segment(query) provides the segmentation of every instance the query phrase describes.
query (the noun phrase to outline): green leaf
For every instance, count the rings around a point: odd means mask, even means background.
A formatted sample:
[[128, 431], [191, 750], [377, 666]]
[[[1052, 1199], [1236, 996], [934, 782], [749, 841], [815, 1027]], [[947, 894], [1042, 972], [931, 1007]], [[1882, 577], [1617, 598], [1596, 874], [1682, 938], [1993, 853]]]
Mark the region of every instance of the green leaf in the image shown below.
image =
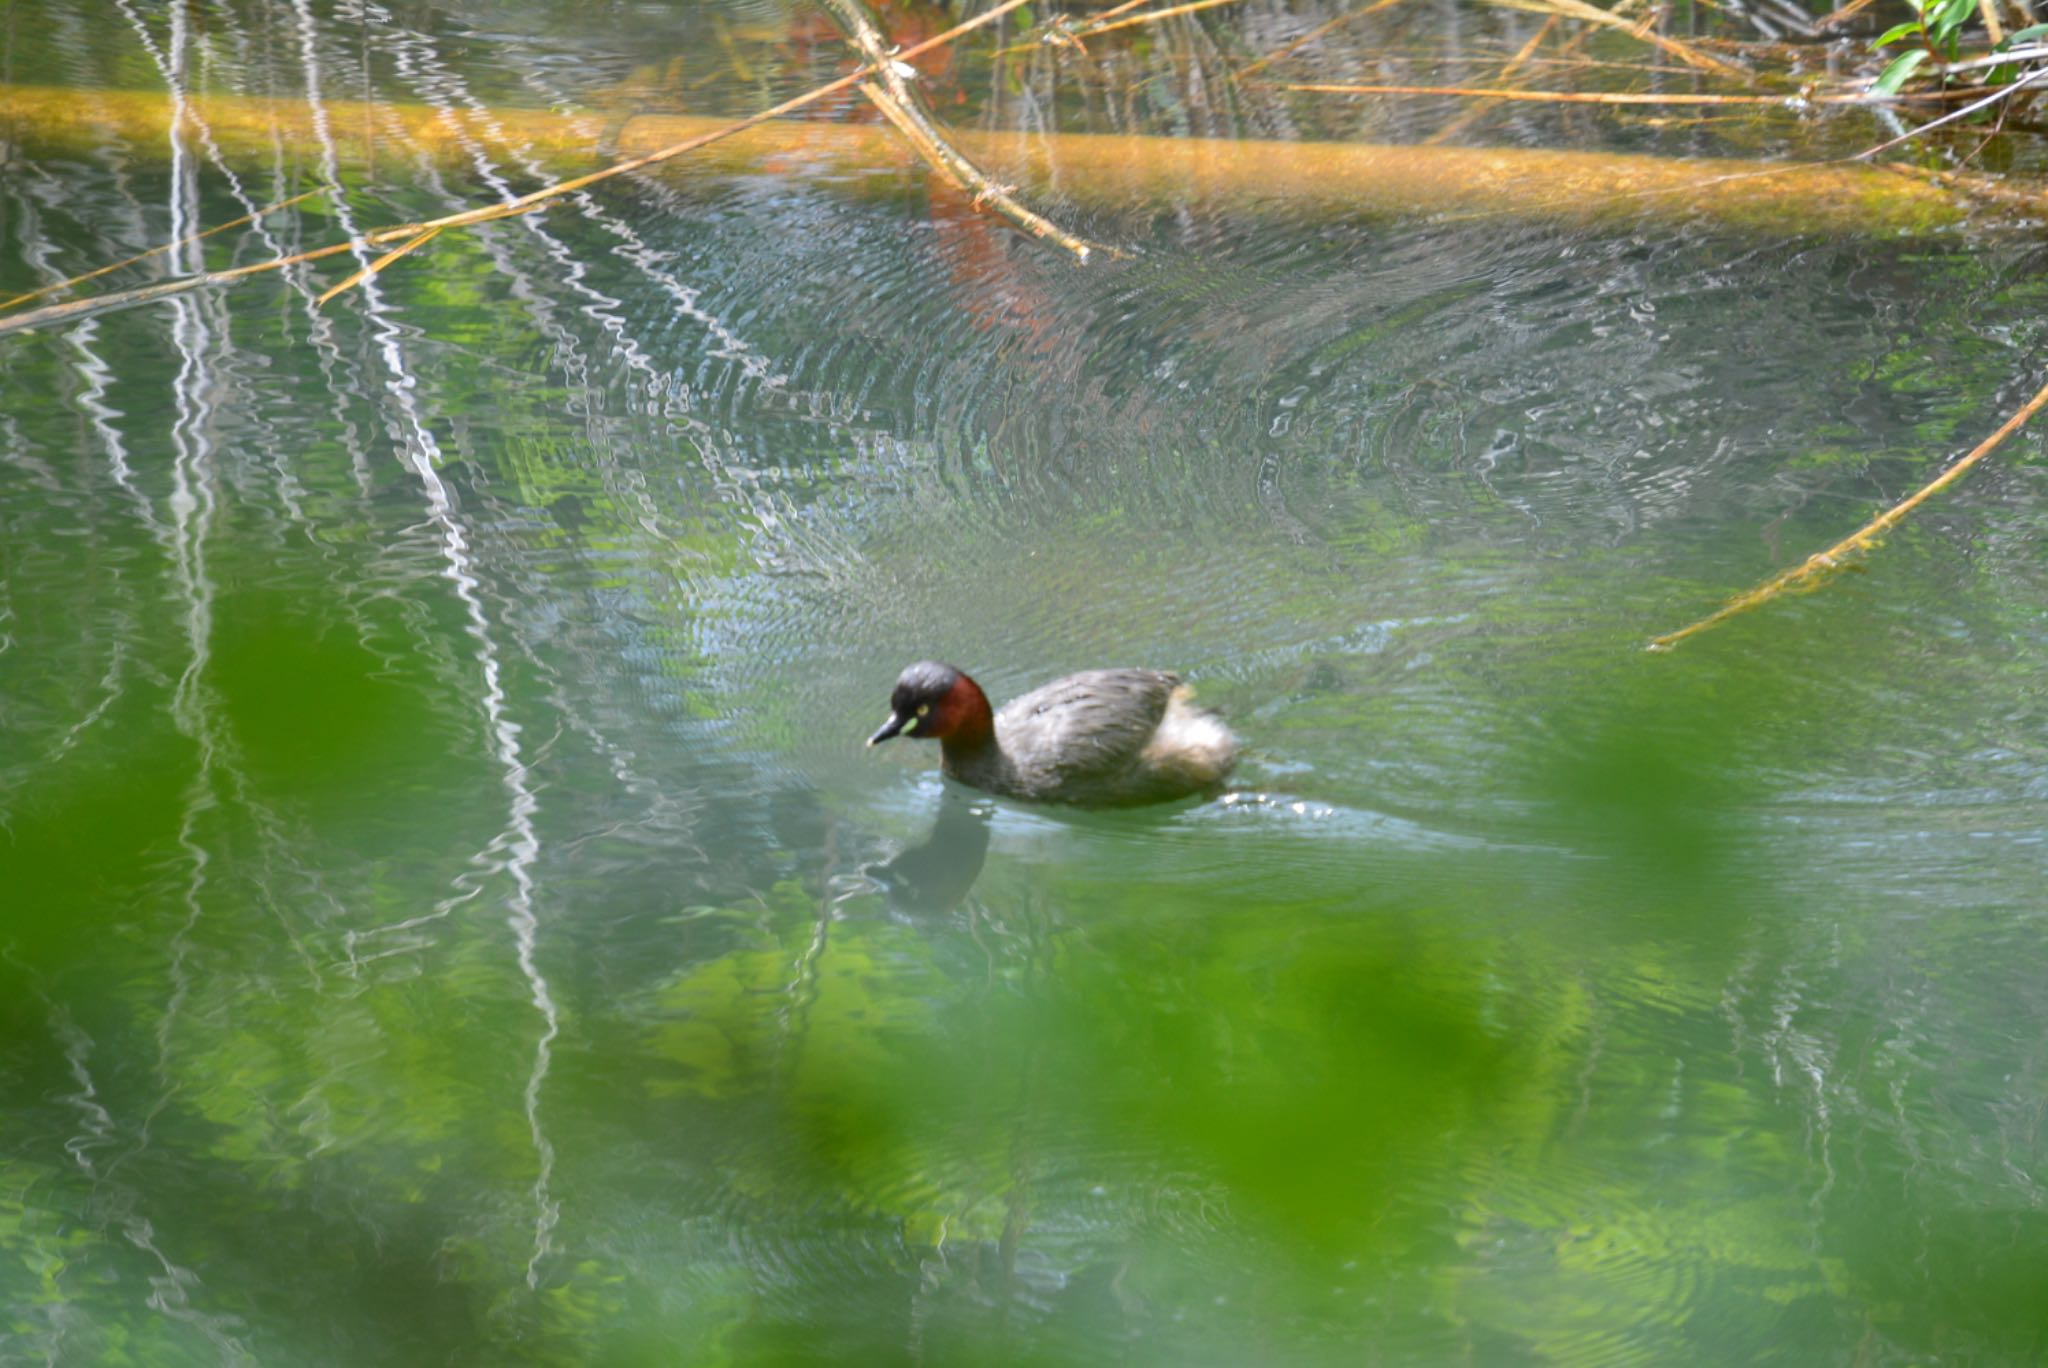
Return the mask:
[[1942, 37], [1961, 26], [1976, 10], [1977, 0], [1938, 0], [1927, 15], [1928, 28], [1939, 31]]
[[1873, 49], [1882, 48], [1903, 38], [1918, 35], [1922, 30], [1922, 26], [1918, 20], [1901, 23], [1888, 30], [1872, 41]]
[[2035, 24], [2012, 33], [1994, 50], [2004, 51], [2018, 45], [2031, 42], [2048, 35], [2048, 24]]
[[1916, 68], [1928, 59], [1930, 54], [1923, 48], [1904, 53], [1889, 64], [1872, 85], [1872, 93], [1886, 95], [1895, 94]]

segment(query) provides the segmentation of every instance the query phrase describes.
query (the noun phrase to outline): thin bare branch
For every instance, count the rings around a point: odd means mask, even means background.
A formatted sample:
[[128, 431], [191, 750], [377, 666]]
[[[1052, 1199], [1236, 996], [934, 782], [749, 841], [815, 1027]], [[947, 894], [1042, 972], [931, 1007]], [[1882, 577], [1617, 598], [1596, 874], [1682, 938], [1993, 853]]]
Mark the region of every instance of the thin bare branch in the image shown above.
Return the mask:
[[1937, 74], [1943, 74], [2039, 60], [2048, 56], [2048, 45], [2031, 44], [2014, 48], [2002, 53], [1995, 53], [1948, 63], [1928, 63], [1920, 70]]
[[813, 103], [826, 96], [859, 84], [877, 71], [946, 44], [965, 33], [988, 24], [1029, 2], [1025, 0], [1004, 0], [1000, 5], [937, 36], [878, 62], [873, 62], [790, 100], [709, 132], [570, 180], [551, 185], [500, 205], [466, 212], [431, 221], [421, 227], [450, 227], [502, 216], [506, 210], [515, 210], [578, 191], [610, 178], [646, 168], [733, 135]]
[[1375, 0], [1362, 8], [1346, 12], [1239, 69], [1235, 74], [1238, 79], [1243, 79], [1288, 56], [1340, 26], [1398, 4], [1402, 0]]
[[1542, 91], [1446, 86], [1370, 85], [1260, 82], [1270, 88], [1303, 92], [1366, 95], [1453, 97], [1533, 102], [1614, 105], [1777, 105], [1792, 108], [1816, 104], [1841, 104], [1858, 105], [1894, 102], [1898, 97], [1875, 96], [1867, 93], [1790, 95], [1728, 95], [1683, 93]]
[[361, 268], [317, 297], [315, 306], [323, 306], [336, 296], [380, 273], [389, 265], [430, 242], [444, 230], [438, 227], [429, 229], [405, 241], [399, 246]]
[[1084, 27], [1118, 17], [1149, 2], [1149, 0], [1122, 0], [1122, 2], [1093, 16], [1084, 23]]
[[[1546, 17], [1535, 33], [1531, 35], [1501, 70], [1499, 80], [1511, 80], [1523, 66], [1535, 60], [1534, 55], [1561, 21], [1556, 15]], [[1423, 141], [1424, 146], [1440, 145], [1459, 135], [1468, 127], [1485, 117], [1486, 107], [1475, 105], [1445, 124]], [[1576, 38], [1583, 38], [1587, 30], [1581, 30]]]
[[1503, 67], [1502, 74], [1503, 78], [1511, 76], [1524, 66], [1538, 60], [1533, 56], [1559, 22], [1558, 15], [1546, 16], [1544, 22]]
[[[1558, 55], [1534, 56], [1535, 47], [1525, 44], [1513, 54], [1493, 51], [1477, 44], [1457, 51], [1428, 51], [1379, 50], [1374, 53], [1375, 61], [1382, 64], [1421, 65], [1443, 69], [1482, 66], [1496, 68], [1499, 79], [1505, 79], [1524, 67], [1553, 67], [1580, 71], [1613, 70], [1638, 75], [1699, 75], [1696, 71], [1683, 65], [1644, 60], [1616, 61], [1573, 55], [1561, 49]], [[1540, 28], [1530, 41], [1538, 42], [1542, 33]]]
[[857, 0], [827, 0], [848, 30], [851, 40], [876, 72], [876, 79], [862, 82], [859, 88], [934, 169], [960, 187], [973, 193], [975, 205], [986, 204], [1028, 232], [1062, 246], [1084, 264], [1095, 246], [1062, 229], [1016, 200], [1009, 187], [1000, 185], [955, 148], [931, 118], [905, 80], [907, 68], [890, 59], [879, 32], [868, 19]]
[[[452, 224], [438, 220], [426, 225], [406, 225], [378, 230], [365, 236], [361, 245], [374, 245], [397, 240], [400, 245], [376, 259], [318, 297], [315, 306], [323, 305], [334, 297], [380, 273], [390, 264], [422, 246]], [[463, 217], [465, 227], [530, 213], [550, 207], [551, 201], [526, 202], [522, 201], [489, 206]]]
[[1236, 0], [1189, 0], [1189, 2], [1154, 11], [1149, 11], [1108, 23], [1097, 22], [1074, 29], [1074, 37], [1087, 38], [1130, 27], [1156, 22], [1164, 19], [1236, 2]]
[[1870, 6], [1876, 0], [1849, 0], [1831, 13], [1815, 21], [1812, 26], [1817, 34], [1844, 23]]
[[1656, 33], [1644, 23], [1634, 22], [1582, 0], [1489, 0], [1503, 7], [1575, 19], [1625, 32], [1666, 52], [1693, 67], [1735, 79], [1746, 79], [1746, 72], [1683, 43]]
[[255, 221], [272, 213], [326, 192], [329, 187], [317, 187], [216, 226], [158, 246], [115, 263], [17, 295], [0, 302], [0, 312], [21, 304], [80, 284], [203, 239]]
[[2005, 41], [2005, 33], [1992, 0], [1977, 0], [1980, 17], [1985, 26], [1987, 35], [1995, 47]]
[[[70, 321], [179, 294], [206, 285], [235, 283], [252, 276], [345, 253], [361, 244], [351, 240], [301, 252], [289, 256], [220, 271], [202, 273], [47, 306], [0, 319], [0, 336]], [[408, 225], [403, 229], [385, 231], [419, 232], [420, 225]], [[361, 242], [373, 241], [378, 235], [372, 235]]]
[[1935, 494], [1952, 485], [2048, 404], [2048, 386], [2043, 387], [1996, 431], [1934, 479], [1860, 528], [1855, 533], [1734, 599], [1709, 616], [1672, 633], [1652, 638], [1646, 649], [1656, 652], [1668, 651], [1686, 639], [1788, 592], [1817, 588], [1854, 553], [1873, 550], [1879, 537], [1902, 521], [1906, 515]]
[[[39, 309], [0, 320], [0, 336], [124, 306], [146, 302], [208, 284], [232, 283], [253, 275], [331, 256], [362, 246], [419, 239], [411, 245], [419, 246], [443, 229], [486, 222], [519, 214], [613, 177], [644, 169], [762, 124], [862, 82], [877, 69], [871, 63], [769, 109], [643, 155], [541, 189], [509, 201], [440, 217], [426, 222], [392, 226], [366, 234], [359, 239], [225, 271], [204, 273], [150, 286]], [[1022, 6], [1029, 0], [1003, 0], [998, 6], [885, 60], [883, 64], [900, 63], [941, 46]], [[322, 302], [365, 276], [360, 272], [320, 297]], [[380, 260], [366, 269], [372, 275], [386, 263]], [[410, 248], [391, 254], [391, 259], [404, 255]]]
[[2011, 98], [2026, 89], [2048, 79], [2048, 66], [2031, 72], [2009, 85], [1996, 88], [1988, 95], [1930, 121], [1906, 133], [1858, 153], [1852, 160], [1868, 160], [1883, 152], [1943, 126], [1960, 120], [1982, 109]]
[[[1047, 45], [1072, 48], [1085, 55], [1087, 50], [1080, 40], [1124, 28], [1146, 24], [1182, 14], [1236, 2], [1236, 0], [1196, 0], [1157, 11], [1151, 11], [1112, 23], [1106, 21], [1125, 13], [1148, 0], [1127, 0], [1077, 24], [1064, 15], [1057, 16], [1040, 35], [1029, 41], [1000, 48], [994, 55], [1001, 57]], [[1394, 3], [1398, 0], [1383, 0], [1383, 3]]]

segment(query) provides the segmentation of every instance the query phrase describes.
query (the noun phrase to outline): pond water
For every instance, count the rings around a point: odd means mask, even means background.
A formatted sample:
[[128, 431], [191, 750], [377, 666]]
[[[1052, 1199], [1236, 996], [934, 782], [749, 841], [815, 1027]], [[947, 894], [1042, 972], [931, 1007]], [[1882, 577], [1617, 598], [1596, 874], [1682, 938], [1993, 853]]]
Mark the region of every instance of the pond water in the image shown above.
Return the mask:
[[[2048, 464], [2026, 433], [1838, 581], [1655, 656], [1642, 643], [1845, 534], [1992, 429], [2039, 385], [2047, 290], [2036, 245], [1984, 231], [1858, 240], [1670, 221], [1591, 232], [1515, 215], [1359, 219], [1291, 202], [1038, 206], [1126, 253], [1079, 266], [907, 171], [852, 177], [798, 161], [614, 183], [543, 215], [450, 235], [322, 308], [306, 268], [0, 341], [0, 1363], [1555, 1362], [2027, 1363], [2048, 1352], [2048, 705]], [[124, 0], [26, 0], [0, 30], [0, 74], [17, 83], [486, 109], [654, 102], [742, 115], [845, 69], [830, 25], [774, 6], [135, 6]], [[1122, 814], [1033, 809], [946, 788], [929, 747], [862, 748], [904, 663], [955, 660], [1002, 698], [1075, 668], [1134, 663], [1181, 670], [1251, 748], [1225, 799]], [[324, 174], [318, 141], [250, 158], [192, 116], [150, 138], [0, 142], [0, 296], [36, 288], [285, 199]], [[995, 68], [986, 42], [950, 61], [939, 106], [960, 127], [1423, 139], [1422, 115], [1206, 90], [1204, 77], [1336, 15], [1249, 2], [1229, 23], [1190, 20], [1081, 74], [1041, 52]], [[373, 166], [331, 158], [346, 188], [117, 278], [246, 262], [534, 187], [544, 170], [475, 142], [452, 164], [393, 140]], [[1465, 142], [1707, 153], [1870, 141], [1875, 122], [1772, 133], [1600, 126], [1549, 113], [1475, 122]], [[1399, 34], [1512, 54], [1540, 17], [1418, 3]], [[904, 9], [884, 25], [916, 37], [952, 20]]]

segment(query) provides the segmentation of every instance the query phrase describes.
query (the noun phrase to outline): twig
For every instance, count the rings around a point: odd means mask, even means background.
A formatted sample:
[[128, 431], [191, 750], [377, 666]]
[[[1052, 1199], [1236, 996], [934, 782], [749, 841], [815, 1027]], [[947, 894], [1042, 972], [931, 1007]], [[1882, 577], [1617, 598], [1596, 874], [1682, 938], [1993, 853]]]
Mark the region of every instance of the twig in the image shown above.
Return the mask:
[[[1030, 41], [998, 48], [992, 55], [1000, 58], [1022, 51], [1031, 50], [1043, 45], [1068, 46], [1085, 55], [1086, 50], [1079, 40], [1078, 31], [1067, 14], [1058, 14], [1053, 17], [1045, 31]], [[1085, 20], [1084, 25], [1095, 24], [1112, 17], [1123, 14], [1150, 0], [1122, 0], [1122, 2]]]
[[[1560, 21], [1556, 15], [1546, 17], [1535, 33], [1531, 35], [1502, 68], [1499, 79], [1504, 80], [1512, 78], [1519, 69], [1534, 59], [1533, 55], [1541, 46]], [[1482, 106], [1473, 106], [1439, 128], [1424, 141], [1425, 146], [1441, 145], [1484, 117], [1486, 112]], [[1577, 38], [1583, 38], [1586, 31], [1581, 30]]]
[[1992, 0], [1977, 0], [1979, 13], [1985, 27], [1987, 35], [1995, 47], [2005, 41], [2005, 34]]
[[[315, 302], [317, 308], [348, 289], [381, 272], [391, 263], [420, 247], [451, 224], [436, 220], [431, 224], [380, 230], [368, 235], [362, 240], [364, 245], [376, 245], [386, 241], [402, 240], [398, 247], [380, 256], [337, 285], [322, 293]], [[476, 217], [465, 219], [468, 226], [537, 211], [550, 206], [544, 201], [534, 203], [502, 204], [475, 211]]]
[[862, 11], [858, 0], [829, 0], [830, 6], [850, 32], [850, 37], [879, 79], [862, 81], [860, 90], [906, 138], [925, 161], [962, 188], [972, 192], [976, 206], [985, 203], [1028, 232], [1062, 246], [1084, 264], [1095, 246], [1069, 233], [1016, 200], [1009, 188], [998, 184], [950, 144], [904, 80], [904, 72], [910, 69], [888, 55], [880, 34]]
[[325, 192], [328, 187], [318, 187], [206, 230], [191, 234], [174, 242], [163, 244], [115, 263], [20, 294], [0, 302], [0, 312], [54, 292], [78, 285], [122, 268], [242, 225]]
[[1288, 91], [1343, 94], [1454, 97], [1536, 102], [1623, 105], [1779, 105], [1794, 107], [1804, 104], [1863, 104], [1887, 102], [1886, 98], [1867, 94], [1791, 95], [1733, 95], [1639, 92], [1571, 92], [1435, 86], [1322, 84], [1318, 83], [1260, 83], [1254, 83]]
[[[140, 287], [68, 301], [0, 319], [0, 336], [149, 302], [210, 284], [232, 284], [253, 275], [330, 257], [351, 250], [380, 236], [374, 233], [367, 238], [329, 245], [284, 257], [220, 271], [200, 273]], [[416, 233], [422, 230], [420, 225], [409, 225], [389, 232]]]
[[1098, 36], [1105, 33], [1236, 2], [1236, 0], [1190, 0], [1190, 2], [1172, 6], [1162, 10], [1149, 11], [1110, 23], [1095, 22], [1075, 29], [1073, 34], [1077, 39]]
[[929, 137], [903, 104], [882, 87], [873, 82], [863, 82], [859, 89], [906, 139], [921, 158], [943, 177], [959, 188], [966, 189], [970, 186], [947, 160], [936, 141]]
[[1874, 548], [1876, 538], [1896, 525], [1917, 506], [1950, 485], [2001, 444], [2044, 407], [2048, 407], [2048, 385], [2044, 387], [1988, 438], [1906, 499], [1892, 506], [1848, 537], [1725, 604], [1713, 614], [1675, 632], [1652, 638], [1646, 649], [1655, 652], [1668, 651], [1687, 638], [1707, 630], [1739, 614], [1759, 606], [1790, 590], [1817, 587], [1824, 577], [1841, 567], [1849, 554]]
[[1522, 67], [1536, 60], [1534, 54], [1559, 22], [1558, 15], [1546, 16], [1536, 33], [1532, 35], [1502, 68], [1502, 78], [1510, 77]]
[[379, 273], [390, 264], [424, 246], [445, 230], [436, 226], [404, 241], [401, 245], [361, 268], [317, 297], [315, 307], [324, 306], [329, 300]]
[[1925, 65], [1921, 70], [1941, 74], [2026, 62], [2048, 56], [2048, 45], [2032, 44], [2011, 49], [2003, 53], [1997, 53], [1946, 63]]
[[1849, 0], [1832, 12], [1813, 21], [1811, 26], [1816, 36], [1831, 28], [1839, 26], [1871, 5], [1875, 0]]
[[1691, 66], [1731, 78], [1746, 79], [1747, 72], [1696, 50], [1692, 47], [1656, 33], [1643, 24], [1633, 23], [1613, 13], [1581, 0], [1489, 0], [1503, 7], [1566, 17], [1621, 30], [1670, 54]]
[[1583, 71], [1610, 70], [1642, 75], [1699, 75], [1695, 70], [1678, 64], [1643, 60], [1607, 60], [1571, 55], [1563, 49], [1556, 56], [1534, 56], [1535, 49], [1526, 44], [1512, 55], [1475, 45], [1452, 52], [1419, 48], [1413, 51], [1379, 50], [1373, 53], [1374, 62], [1381, 65], [1416, 65], [1439, 69], [1487, 67], [1495, 70], [1497, 80], [1504, 80], [1525, 67], [1552, 67]]
[[1046, 45], [1071, 47], [1085, 55], [1087, 50], [1080, 40], [1102, 34], [1236, 1], [1232, 0], [1196, 0], [1157, 11], [1151, 11], [1112, 23], [1106, 21], [1130, 10], [1148, 0], [1127, 0], [1077, 25], [1069, 22], [1067, 15], [1057, 16], [1036, 39], [998, 49], [994, 55], [1000, 57]]
[[1235, 72], [1235, 78], [1241, 80], [1288, 56], [1339, 26], [1380, 11], [1400, 2], [1402, 0], [1375, 0], [1362, 8], [1346, 12], [1247, 65]]
[[[519, 214], [607, 179], [657, 164], [746, 130], [861, 83], [876, 67], [866, 65], [810, 91], [746, 118], [658, 150], [524, 195], [511, 201], [449, 215], [426, 222], [394, 226], [368, 233], [359, 239], [225, 271], [205, 273], [134, 290], [51, 306], [0, 320], [0, 336], [101, 311], [149, 301], [208, 284], [229, 283], [257, 274], [328, 257], [363, 246], [396, 242], [453, 227], [467, 226]], [[899, 63], [941, 46], [1022, 6], [1029, 0], [1003, 0], [996, 7], [887, 59]], [[371, 274], [383, 263], [372, 263]], [[364, 277], [360, 271], [350, 283]]]
[[1148, 0], [1122, 0], [1122, 2], [1093, 16], [1084, 23], [1083, 27], [1105, 21], [1122, 15], [1148, 2]]
[[[1373, 54], [1374, 62], [1384, 65], [1416, 65], [1442, 69], [1482, 66], [1496, 69], [1498, 80], [1504, 80], [1523, 67], [1552, 67], [1583, 71], [1610, 70], [1639, 75], [1698, 75], [1695, 70], [1679, 64], [1646, 60], [1608, 60], [1572, 55], [1560, 48], [1560, 56], [1535, 56], [1536, 47], [1525, 44], [1512, 55], [1475, 45], [1452, 52], [1419, 46], [1411, 50], [1377, 48]], [[1547, 27], [1557, 24], [1555, 18], [1544, 21]]]
[[1947, 124], [1955, 122], [1991, 105], [2010, 98], [2029, 86], [2048, 78], [2048, 66], [2031, 72], [2009, 85], [1996, 88], [1991, 94], [1930, 121], [1899, 136], [1855, 154], [1851, 160], [1868, 160], [1883, 152]]
[[733, 135], [813, 103], [826, 96], [856, 85], [879, 69], [889, 70], [893, 63], [907, 63], [908, 59], [940, 46], [969, 31], [986, 25], [1029, 0], [1004, 0], [998, 6], [896, 55], [886, 56], [795, 98], [709, 132], [576, 178], [545, 187], [505, 203], [442, 217], [417, 226], [421, 229], [455, 227], [507, 216], [548, 200], [567, 195], [613, 177], [640, 170]]

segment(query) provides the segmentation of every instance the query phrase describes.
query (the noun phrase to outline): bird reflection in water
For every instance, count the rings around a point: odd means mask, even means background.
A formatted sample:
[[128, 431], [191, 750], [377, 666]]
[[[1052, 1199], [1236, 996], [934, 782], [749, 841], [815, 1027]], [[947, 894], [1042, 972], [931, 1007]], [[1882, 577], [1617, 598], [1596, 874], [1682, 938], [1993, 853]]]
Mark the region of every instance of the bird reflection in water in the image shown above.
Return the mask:
[[886, 889], [891, 906], [902, 912], [927, 916], [948, 913], [960, 904], [981, 873], [991, 838], [990, 805], [971, 799], [948, 784], [930, 832], [921, 843], [905, 849], [885, 863], [869, 865], [866, 872]]

